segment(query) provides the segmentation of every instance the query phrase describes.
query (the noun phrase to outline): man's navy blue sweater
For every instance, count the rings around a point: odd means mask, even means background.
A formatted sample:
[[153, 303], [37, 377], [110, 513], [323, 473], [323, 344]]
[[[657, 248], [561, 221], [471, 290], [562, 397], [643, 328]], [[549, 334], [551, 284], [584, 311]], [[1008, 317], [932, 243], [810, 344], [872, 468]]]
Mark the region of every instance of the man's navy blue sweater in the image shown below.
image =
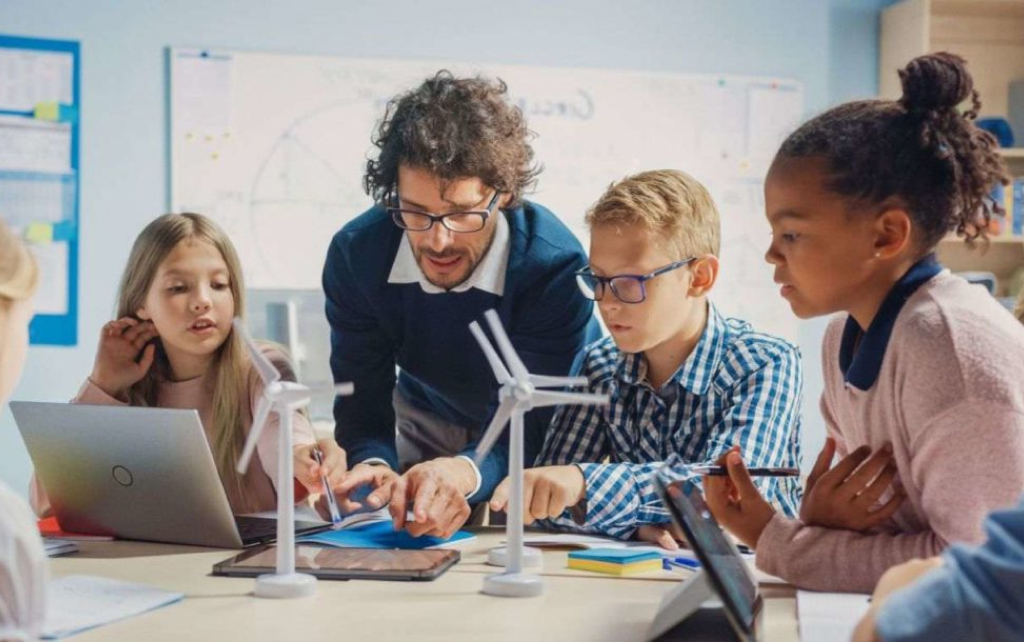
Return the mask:
[[[470, 321], [483, 322], [483, 312], [494, 307], [521, 358], [533, 374], [568, 375], [576, 353], [601, 334], [591, 306], [576, 286], [574, 272], [586, 264], [585, 253], [576, 238], [547, 208], [526, 201], [521, 206], [503, 211], [510, 226], [510, 249], [503, 297], [474, 288], [464, 292], [426, 293], [418, 283], [388, 284], [388, 279], [400, 243], [408, 241], [383, 208], [377, 205], [343, 227], [332, 239], [323, 274], [327, 318], [331, 327], [331, 366], [335, 381], [352, 381], [356, 387], [354, 396], [337, 398], [334, 411], [336, 440], [347, 451], [349, 466], [376, 456], [398, 470], [392, 393], [396, 385], [408, 402], [477, 433], [462, 454], [471, 455], [496, 406], [498, 385], [484, 355], [468, 330]], [[485, 501], [507, 473], [508, 445], [507, 434], [480, 466], [482, 485], [470, 502]], [[525, 415], [525, 463], [531, 465], [541, 447], [553, 410], [543, 407]]]

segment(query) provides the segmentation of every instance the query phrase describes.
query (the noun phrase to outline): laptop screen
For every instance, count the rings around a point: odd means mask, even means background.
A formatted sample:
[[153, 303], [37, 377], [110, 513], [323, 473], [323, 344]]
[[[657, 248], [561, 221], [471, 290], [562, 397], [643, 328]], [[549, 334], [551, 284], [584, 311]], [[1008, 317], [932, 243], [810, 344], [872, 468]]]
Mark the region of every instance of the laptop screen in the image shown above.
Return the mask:
[[691, 482], [686, 480], [667, 483], [659, 479], [670, 511], [675, 521], [684, 531], [715, 591], [738, 625], [747, 632], [752, 632], [757, 608], [757, 588], [745, 563], [732, 543], [726, 538], [705, 503], [699, 489]]

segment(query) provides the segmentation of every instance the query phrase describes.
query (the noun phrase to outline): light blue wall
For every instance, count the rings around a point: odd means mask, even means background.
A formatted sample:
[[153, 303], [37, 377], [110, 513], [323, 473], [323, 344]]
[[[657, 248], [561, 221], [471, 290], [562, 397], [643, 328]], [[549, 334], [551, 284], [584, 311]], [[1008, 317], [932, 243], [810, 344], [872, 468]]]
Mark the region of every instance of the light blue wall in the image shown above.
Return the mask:
[[[165, 210], [168, 201], [164, 55], [165, 46], [196, 46], [364, 57], [425, 58], [488, 62], [692, 72], [759, 74], [792, 77], [804, 82], [808, 111], [817, 111], [836, 100], [873, 94], [877, 83], [877, 17], [881, 1], [763, 0], [604, 0], [406, 1], [299, 0], [260, 3], [249, 0], [0, 0], [0, 33], [75, 40], [82, 45], [81, 262], [79, 346], [73, 349], [34, 347], [14, 399], [68, 400], [91, 370], [97, 333], [112, 312], [116, 284], [133, 238], [147, 221]], [[815, 322], [804, 327], [800, 340], [807, 357], [806, 456], [812, 458], [822, 440], [816, 402], [820, 389], [819, 345], [822, 324]], [[0, 478], [18, 489], [25, 488], [30, 470], [29, 460], [7, 409], [0, 416]]]

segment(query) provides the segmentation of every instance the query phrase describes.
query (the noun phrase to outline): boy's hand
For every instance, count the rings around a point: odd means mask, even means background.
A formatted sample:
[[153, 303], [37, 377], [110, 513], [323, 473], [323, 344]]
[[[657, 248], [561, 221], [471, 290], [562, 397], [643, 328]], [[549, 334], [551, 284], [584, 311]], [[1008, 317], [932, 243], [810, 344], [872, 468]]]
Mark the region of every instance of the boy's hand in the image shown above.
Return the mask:
[[[585, 480], [579, 467], [571, 465], [532, 468], [524, 471], [523, 488], [523, 517], [525, 526], [531, 524], [536, 520], [558, 518], [568, 508], [574, 506], [585, 498]], [[506, 511], [509, 504], [510, 478], [506, 477], [495, 490], [490, 501], [491, 510]]]
[[635, 535], [637, 540], [645, 541], [668, 550], [678, 550], [680, 547], [680, 542], [686, 543], [686, 539], [684, 535], [675, 524], [656, 525], [652, 524], [646, 524], [639, 527]]
[[155, 356], [155, 345], [149, 342], [160, 335], [151, 321], [140, 321], [131, 317], [124, 317], [107, 323], [102, 328], [93, 370], [90, 378], [93, 383], [109, 395], [120, 400], [127, 401], [127, 392], [130, 387], [142, 379], [152, 366]]
[[890, 447], [883, 448], [872, 455], [867, 445], [859, 448], [845, 458], [834, 467], [829, 469], [835, 450], [834, 440], [828, 438], [808, 479], [800, 511], [800, 517], [804, 524], [857, 531], [867, 531], [881, 524], [892, 516], [905, 499], [905, 494], [898, 490], [888, 502], [876, 510], [871, 509], [885, 491], [890, 487], [896, 472]]
[[735, 446], [717, 461], [717, 465], [726, 465], [729, 476], [704, 476], [705, 501], [720, 526], [728, 530], [750, 548], [755, 548], [762, 532], [776, 512], [769, 503], [763, 498], [753, 482], [740, 455], [738, 446]]

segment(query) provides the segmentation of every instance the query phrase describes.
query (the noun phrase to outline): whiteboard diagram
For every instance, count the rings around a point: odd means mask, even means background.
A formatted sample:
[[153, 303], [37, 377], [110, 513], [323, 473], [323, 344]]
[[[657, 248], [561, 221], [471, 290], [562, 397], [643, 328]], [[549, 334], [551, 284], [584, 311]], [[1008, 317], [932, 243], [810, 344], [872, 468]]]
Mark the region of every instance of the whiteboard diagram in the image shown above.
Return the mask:
[[722, 276], [713, 297], [724, 313], [750, 319], [758, 329], [795, 339], [797, 323], [772, 282], [772, 269], [763, 261], [770, 234], [763, 212], [762, 180], [776, 148], [803, 116], [803, 92], [799, 83], [781, 79], [418, 61], [373, 60], [188, 49], [171, 49], [172, 210], [207, 213], [225, 227], [239, 250], [250, 288], [318, 290], [327, 247], [333, 234], [372, 204], [361, 185], [374, 129], [392, 95], [411, 89], [441, 68], [457, 74], [503, 78], [536, 135], [532, 145], [543, 168], [535, 192], [526, 196], [554, 211], [588, 246], [583, 218], [587, 209], [613, 181], [641, 170], [673, 167], [691, 173], [709, 186], [723, 216]]

